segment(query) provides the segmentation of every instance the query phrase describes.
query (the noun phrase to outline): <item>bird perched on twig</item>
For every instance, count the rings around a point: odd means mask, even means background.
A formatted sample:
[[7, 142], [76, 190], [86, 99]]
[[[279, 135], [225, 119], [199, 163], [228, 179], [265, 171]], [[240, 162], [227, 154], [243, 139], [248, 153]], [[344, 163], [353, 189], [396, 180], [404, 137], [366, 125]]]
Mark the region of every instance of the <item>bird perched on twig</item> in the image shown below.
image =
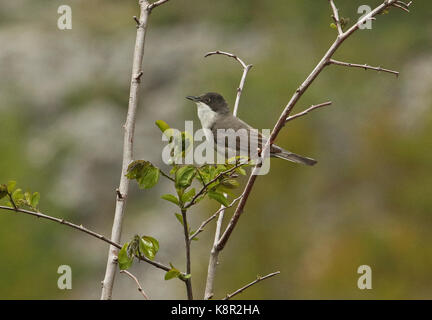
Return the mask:
[[[199, 96], [187, 96], [186, 98], [196, 103], [198, 115], [203, 129], [209, 129], [213, 135], [206, 136], [207, 140], [214, 139], [215, 148], [222, 143], [224, 143], [223, 148], [232, 150], [237, 155], [242, 152], [247, 154], [250, 158], [252, 152], [251, 149], [251, 141], [255, 138], [257, 142], [258, 153], [260, 153], [268, 138], [260, 134], [258, 130], [254, 129], [246, 123], [232, 114], [223, 96], [217, 93], [210, 92]], [[318, 162], [313, 159], [301, 156], [286, 150], [276, 145], [271, 145], [270, 152], [270, 156], [286, 160], [311, 166]], [[235, 131], [236, 139], [234, 145], [225, 142], [229, 139], [218, 139], [218, 130], [225, 130], [225, 132], [231, 129]], [[246, 145], [241, 143], [243, 137], [250, 142]]]

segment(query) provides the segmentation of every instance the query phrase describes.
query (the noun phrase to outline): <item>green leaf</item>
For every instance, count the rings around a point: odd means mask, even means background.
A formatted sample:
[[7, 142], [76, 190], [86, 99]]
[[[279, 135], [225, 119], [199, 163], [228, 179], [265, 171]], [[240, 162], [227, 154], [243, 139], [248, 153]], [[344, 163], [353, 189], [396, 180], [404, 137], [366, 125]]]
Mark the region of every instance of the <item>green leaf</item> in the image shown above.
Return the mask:
[[31, 198], [31, 205], [34, 209], [35, 208], [38, 206], [40, 200], [40, 196], [39, 192], [34, 192]]
[[143, 177], [140, 179], [138, 181], [140, 187], [146, 189], [151, 188], [156, 185], [159, 179], [160, 175], [160, 171], [157, 167], [152, 166], [147, 169], [147, 170]]
[[211, 190], [208, 194], [210, 198], [215, 200], [222, 204], [222, 205], [227, 206], [229, 205], [228, 199], [221, 193], [216, 192], [212, 191]]
[[7, 185], [7, 190], [10, 194], [11, 193], [15, 190], [16, 185], [16, 181], [9, 181]]
[[155, 238], [148, 236], [142, 236], [140, 240], [139, 249], [140, 247], [140, 252], [144, 254], [145, 256], [151, 260], [153, 260], [159, 249], [159, 242]]
[[246, 172], [244, 168], [241, 167], [237, 167], [235, 171], [240, 174], [244, 176], [246, 175]]
[[336, 29], [337, 27], [338, 26], [334, 23], [331, 23], [330, 26], [331, 28]]
[[233, 179], [229, 179], [222, 181], [221, 185], [226, 188], [230, 189], [234, 189], [238, 187], [239, 187], [239, 185], [238, 181], [237, 181]]
[[138, 183], [141, 188], [147, 189], [152, 187], [157, 184], [160, 174], [160, 170], [148, 161], [142, 160], [136, 160], [131, 163], [128, 167], [126, 176], [130, 179], [135, 179]]
[[196, 193], [195, 188], [193, 188], [183, 194], [181, 198], [182, 202], [185, 203], [190, 201], [194, 197]]
[[196, 168], [192, 166], [183, 166], [176, 171], [175, 179], [176, 185], [176, 187], [181, 188], [186, 188], [190, 186], [194, 177], [196, 173]]
[[128, 242], [124, 244], [118, 255], [118, 262], [120, 270], [125, 270], [129, 268], [132, 265], [133, 261], [133, 256], [130, 256], [128, 253], [128, 248], [129, 244]]
[[25, 200], [29, 206], [31, 203], [31, 196], [30, 192], [25, 192], [24, 195]]
[[162, 195], [161, 198], [165, 200], [169, 201], [177, 205], [179, 205], [179, 203], [178, 198], [171, 194], [164, 194], [166, 195]]
[[177, 269], [173, 267], [171, 267], [173, 268], [169, 270], [165, 275], [165, 280], [169, 280], [177, 277], [181, 275], [181, 272]]
[[12, 199], [16, 202], [20, 200], [24, 199], [24, 195], [21, 189], [19, 188], [20, 189], [16, 189], [12, 194]]
[[162, 132], [163, 134], [166, 130], [170, 129], [170, 127], [165, 121], [161, 120], [157, 120], [155, 123]]
[[8, 195], [8, 186], [4, 184], [0, 185], [0, 199]]
[[182, 226], [183, 224], [183, 216], [180, 214], [179, 213], [175, 213], [175, 215], [177, 219], [181, 224]]
[[192, 275], [191, 274], [187, 274], [181, 277], [186, 280], [187, 279], [191, 278]]

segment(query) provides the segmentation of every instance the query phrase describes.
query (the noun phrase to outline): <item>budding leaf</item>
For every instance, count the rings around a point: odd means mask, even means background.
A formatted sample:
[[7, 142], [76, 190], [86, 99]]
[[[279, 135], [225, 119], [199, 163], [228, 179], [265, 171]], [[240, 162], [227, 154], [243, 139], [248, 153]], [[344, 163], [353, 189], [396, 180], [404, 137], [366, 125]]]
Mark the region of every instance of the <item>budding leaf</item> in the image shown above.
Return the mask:
[[221, 185], [226, 188], [229, 189], [234, 189], [238, 187], [239, 187], [239, 182], [233, 179], [227, 179], [229, 180], [225, 180], [221, 182]]
[[136, 160], [131, 163], [128, 167], [126, 176], [130, 179], [135, 179], [138, 183], [141, 188], [146, 189], [151, 188], [156, 185], [159, 179], [160, 174], [160, 170], [148, 161], [140, 160]]
[[179, 205], [179, 201], [178, 201], [177, 197], [173, 196], [175, 195], [170, 194], [166, 194], [160, 197], [163, 199], [169, 201], [177, 205]]
[[7, 185], [3, 184], [1, 185], [0, 186], [0, 199], [8, 195], [8, 189]]
[[121, 250], [119, 251], [118, 258], [118, 262], [120, 270], [125, 270], [129, 268], [132, 265], [133, 261], [133, 256], [129, 255], [128, 250], [129, 242], [125, 243]]
[[9, 181], [7, 185], [7, 190], [10, 194], [11, 193], [15, 190], [16, 182], [17, 181]]
[[181, 275], [181, 272], [177, 269], [173, 267], [171, 267], [173, 268], [169, 270], [165, 275], [165, 280], [169, 280], [177, 277]]
[[189, 202], [194, 197], [196, 193], [195, 188], [193, 188], [183, 194], [181, 198], [183, 203]]
[[159, 249], [159, 243], [155, 238], [148, 236], [142, 236], [140, 240], [139, 246], [140, 252], [144, 254], [145, 256], [151, 260], [153, 260], [155, 256]]
[[35, 192], [35, 194], [34, 192], [31, 198], [31, 205], [34, 209], [35, 208], [38, 206], [40, 200], [40, 196], [39, 192]]
[[176, 187], [181, 188], [186, 188], [190, 186], [194, 177], [196, 173], [196, 168], [192, 166], [185, 166], [178, 169], [175, 176]]
[[215, 200], [217, 201], [226, 207], [229, 205], [228, 199], [221, 193], [216, 192], [212, 191], [211, 190], [208, 194], [210, 198]]
[[21, 189], [16, 189], [12, 194], [12, 198], [15, 202], [19, 202], [17, 201], [24, 199], [24, 195]]
[[181, 224], [182, 225], [184, 224], [183, 220], [183, 216], [181, 214], [177, 213], [175, 213], [175, 215], [177, 219]]
[[338, 26], [334, 23], [331, 23], [330, 26], [331, 28], [336, 29], [337, 27]]
[[166, 130], [170, 129], [170, 127], [165, 121], [161, 120], [157, 120], [155, 123], [159, 128], [162, 132], [163, 134]]

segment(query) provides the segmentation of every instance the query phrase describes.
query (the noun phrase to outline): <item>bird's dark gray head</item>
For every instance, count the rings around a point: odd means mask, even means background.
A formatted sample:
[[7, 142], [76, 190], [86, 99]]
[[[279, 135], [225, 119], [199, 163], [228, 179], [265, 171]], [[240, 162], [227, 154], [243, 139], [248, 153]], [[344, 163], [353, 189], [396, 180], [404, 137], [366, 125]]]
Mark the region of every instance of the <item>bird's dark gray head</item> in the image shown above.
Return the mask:
[[228, 105], [222, 95], [213, 92], [209, 92], [200, 96], [187, 96], [186, 98], [197, 103], [201, 102], [205, 104], [210, 107], [213, 111], [219, 114], [223, 114], [231, 112], [230, 111]]

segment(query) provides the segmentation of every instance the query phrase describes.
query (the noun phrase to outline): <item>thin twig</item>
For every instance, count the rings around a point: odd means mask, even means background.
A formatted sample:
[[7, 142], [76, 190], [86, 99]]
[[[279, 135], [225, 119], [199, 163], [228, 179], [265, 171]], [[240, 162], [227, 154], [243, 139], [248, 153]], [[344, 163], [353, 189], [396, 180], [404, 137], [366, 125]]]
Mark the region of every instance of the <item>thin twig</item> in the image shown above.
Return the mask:
[[238, 56], [231, 53], [226, 52], [217, 50], [217, 51], [208, 52], [205, 56], [206, 57], [213, 55], [224, 55], [233, 58], [239, 62], [243, 68], [243, 72], [241, 80], [239, 86], [237, 90], [237, 94], [233, 111], [233, 116], [237, 116], [241, 94], [242, 94], [245, 83], [246, 78], [249, 71], [251, 69], [253, 65], [249, 64], [247, 64], [241, 59]]
[[224, 211], [226, 209], [233, 207], [237, 201], [241, 199], [243, 196], [244, 195], [240, 195], [240, 196], [236, 198], [227, 206], [226, 207], [222, 205], [221, 206], [216, 212], [207, 219], [201, 223], [201, 224], [197, 230], [190, 236], [190, 241], [191, 241], [203, 231], [204, 231], [205, 226], [212, 221], [218, 216], [220, 212]]
[[[18, 208], [14, 208], [5, 206], [0, 206], [0, 209], [17, 212], [24, 213], [35, 217], [44, 219], [59, 223], [80, 231], [85, 233], [96, 238], [105, 242], [118, 249], [121, 249], [122, 247], [119, 243], [115, 242], [96, 232], [84, 227], [83, 225], [79, 225], [69, 222], [62, 218], [58, 218], [47, 215], [40, 212], [36, 212]], [[145, 257], [137, 257], [137, 258], [154, 266], [165, 271], [169, 271], [171, 268], [163, 264], [153, 260], [151, 260]]]
[[289, 116], [286, 120], [286, 122], [288, 122], [300, 117], [301, 117], [316, 109], [331, 105], [333, 103], [330, 101], [316, 105], [313, 105], [307, 109], [302, 112], [296, 114], [292, 116]]
[[343, 34], [342, 26], [340, 21], [339, 14], [338, 10], [334, 2], [334, 0], [329, 0], [329, 2], [333, 12], [333, 16], [332, 16], [336, 24], [339, 36]]
[[365, 70], [374, 70], [374, 71], [390, 73], [396, 75], [397, 77], [399, 76], [399, 72], [397, 71], [387, 69], [380, 67], [376, 67], [370, 66], [366, 64], [357, 64], [344, 62], [332, 59], [330, 59], [328, 63], [328, 64], [332, 64], [341, 66], [357, 68], [361, 68]]
[[155, 8], [169, 1], [170, 0], [161, 0], [157, 1], [147, 6], [147, 10], [150, 12]]
[[189, 276], [189, 278], [185, 279], [185, 283], [187, 292], [188, 300], [193, 300], [193, 294], [191, 280], [191, 259], [190, 246], [189, 227], [187, 219], [187, 212], [186, 208], [181, 210], [182, 215], [184, 231], [185, 244], [186, 250], [186, 272]]
[[175, 182], [175, 179], [171, 177], [171, 176], [160, 169], [159, 168], [160, 173], [165, 177], [173, 182]]
[[232, 172], [236, 169], [245, 164], [240, 162], [241, 163], [238, 163], [233, 167], [220, 173], [214, 178], [207, 183], [203, 185], [202, 189], [197, 193], [196, 194], [188, 204], [183, 207], [186, 209], [187, 209], [196, 203], [197, 199], [206, 191], [209, 186], [215, 182], [220, 178], [223, 176], [228, 174]]
[[144, 291], [141, 286], [138, 280], [133, 274], [126, 270], [120, 270], [120, 273], [125, 273], [127, 275], [136, 282], [138, 291], [143, 295], [144, 299], [149, 300], [151, 300], [150, 299]]
[[276, 275], [280, 274], [280, 271], [276, 271], [278, 272], [271, 273], [263, 277], [258, 276], [257, 279], [248, 284], [241, 288], [230, 294], [227, 294], [225, 298], [221, 299], [224, 300], [228, 300], [247, 289], [248, 288], [259, 282], [272, 277]]

